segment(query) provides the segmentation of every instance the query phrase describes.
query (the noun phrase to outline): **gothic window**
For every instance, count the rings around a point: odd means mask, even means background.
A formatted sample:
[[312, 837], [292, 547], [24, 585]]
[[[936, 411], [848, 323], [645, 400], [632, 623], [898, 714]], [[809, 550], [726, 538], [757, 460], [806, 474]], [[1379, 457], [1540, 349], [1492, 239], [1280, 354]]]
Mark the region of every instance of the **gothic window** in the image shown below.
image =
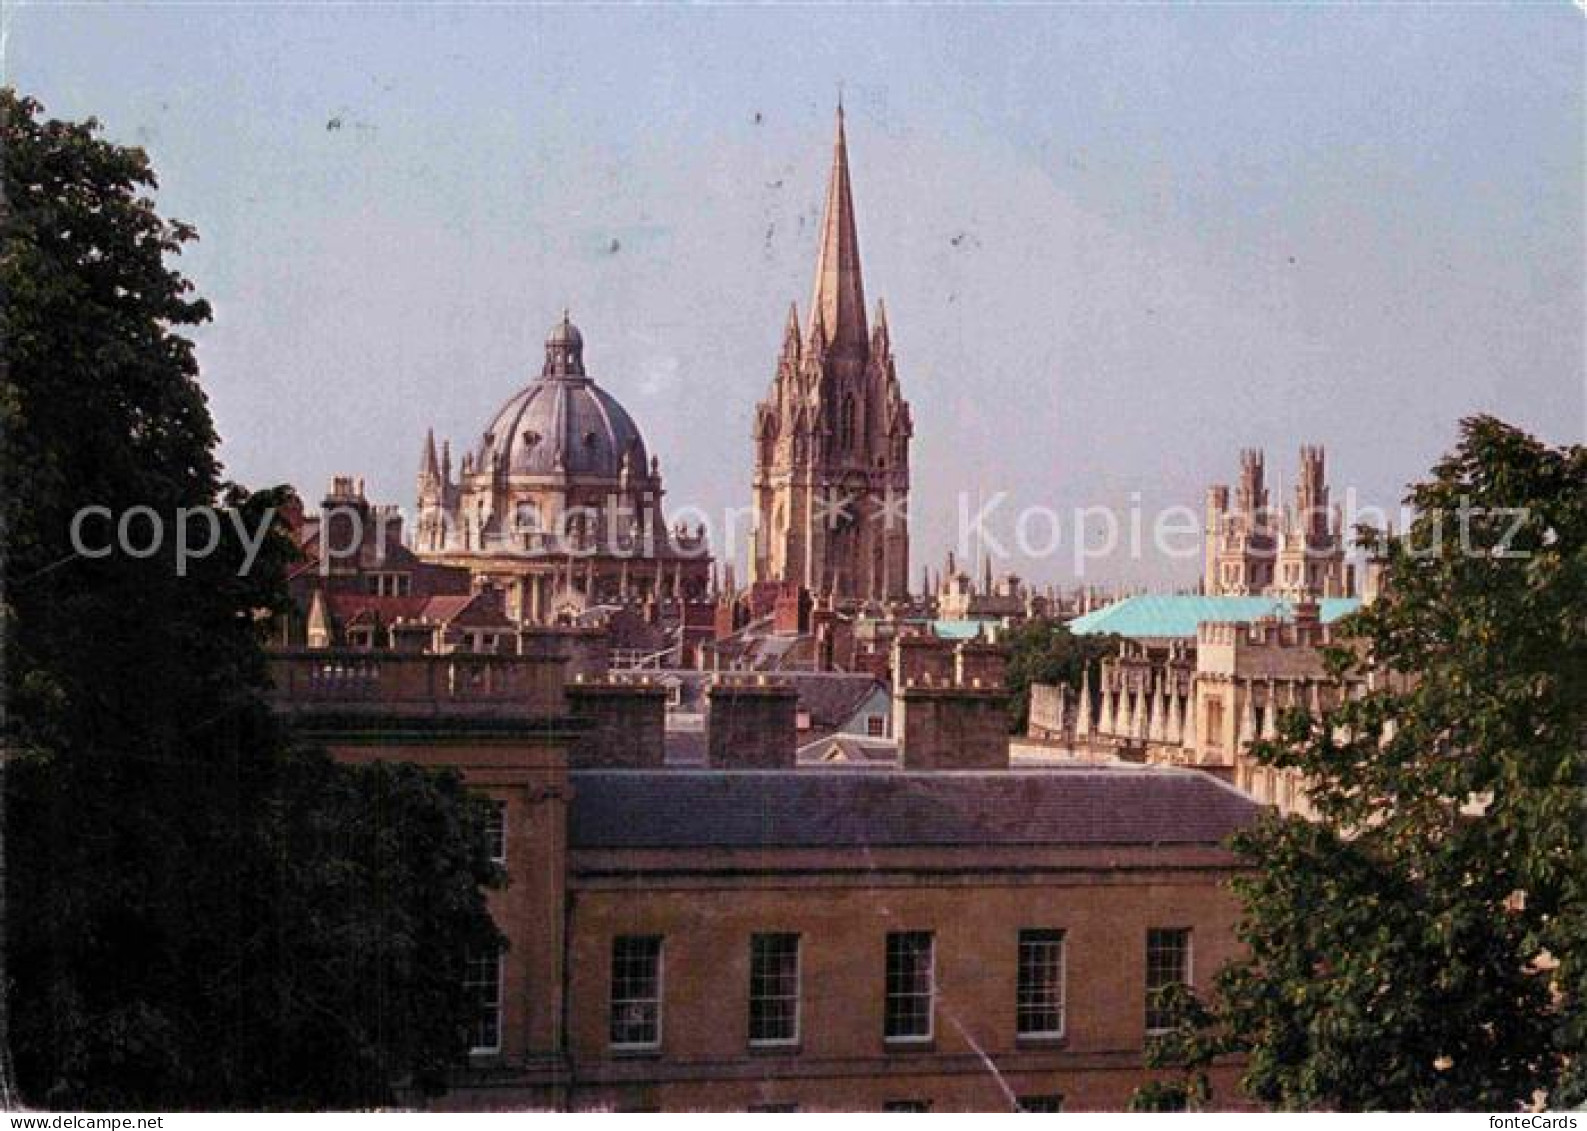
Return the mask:
[[530, 501], [522, 501], [517, 504], [515, 512], [515, 526], [521, 531], [537, 531], [540, 526], [540, 509], [537, 503]]

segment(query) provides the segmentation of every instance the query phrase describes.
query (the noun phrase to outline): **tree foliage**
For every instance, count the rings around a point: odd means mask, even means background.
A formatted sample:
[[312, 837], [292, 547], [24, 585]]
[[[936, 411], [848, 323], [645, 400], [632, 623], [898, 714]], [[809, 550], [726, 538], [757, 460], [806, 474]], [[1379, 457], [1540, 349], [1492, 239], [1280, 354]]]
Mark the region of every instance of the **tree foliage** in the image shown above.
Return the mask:
[[1460, 445], [1408, 497], [1417, 518], [1403, 534], [1361, 532], [1382, 573], [1385, 595], [1343, 624], [1352, 641], [1329, 657], [1334, 674], [1368, 681], [1366, 691], [1318, 717], [1288, 716], [1279, 739], [1254, 749], [1261, 762], [1304, 773], [1319, 822], [1272, 818], [1238, 837], [1236, 847], [1253, 869], [1240, 883], [1247, 959], [1220, 972], [1212, 1001], [1156, 1059], [1181, 1065], [1196, 1082], [1213, 1056], [1246, 1053], [1245, 1087], [1260, 1102], [1287, 1109], [1384, 1110], [1514, 1109], [1545, 1091], [1554, 1106], [1583, 1103], [1587, 942], [1583, 894], [1587, 871], [1587, 447], [1552, 448], [1491, 417], [1463, 421]]
[[[95, 123], [46, 122], [36, 101], [0, 90], [0, 141], [5, 151], [0, 259], [5, 357], [0, 403], [4, 576], [7, 1021], [23, 1097], [32, 1104], [131, 1109], [383, 1102], [400, 1082], [432, 1083], [463, 1050], [468, 1005], [461, 990], [461, 946], [495, 938], [478, 884], [491, 878], [479, 811], [456, 780], [397, 767], [346, 768], [291, 746], [264, 703], [260, 616], [282, 608], [291, 542], [275, 527], [252, 566], [231, 522], [213, 552], [176, 569], [172, 527], [180, 510], [225, 504], [255, 531], [286, 498], [284, 490], [251, 494], [222, 480], [192, 342], [180, 332], [208, 320], [211, 311], [170, 263], [195, 233], [158, 215], [151, 196], [156, 180], [143, 153], [101, 141]], [[81, 557], [69, 539], [73, 516], [92, 505], [119, 516], [144, 506], [166, 526], [160, 553]], [[114, 525], [93, 528], [101, 545]]]
[[1002, 640], [1009, 652], [1006, 682], [1009, 693], [1010, 728], [1012, 733], [1024, 733], [1028, 725], [1031, 684], [1039, 683], [1053, 684], [1066, 683], [1075, 689], [1080, 686], [1083, 672], [1116, 648], [1117, 638], [1073, 634], [1064, 623], [1044, 618], [1027, 620], [1011, 629]]

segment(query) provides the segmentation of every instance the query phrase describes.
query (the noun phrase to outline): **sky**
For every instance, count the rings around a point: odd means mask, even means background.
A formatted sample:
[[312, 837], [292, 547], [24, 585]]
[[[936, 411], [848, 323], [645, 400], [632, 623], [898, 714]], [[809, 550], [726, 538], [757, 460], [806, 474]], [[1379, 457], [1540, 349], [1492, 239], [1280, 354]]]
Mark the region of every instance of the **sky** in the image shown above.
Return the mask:
[[[661, 463], [670, 502], [718, 514], [748, 505], [753, 407], [770, 383], [789, 301], [808, 307], [837, 96], [843, 94], [868, 299], [886, 298], [901, 384], [913, 405], [914, 561], [937, 566], [969, 515], [989, 505], [998, 566], [1044, 582], [1075, 583], [1074, 509], [1200, 507], [1206, 485], [1234, 477], [1240, 447], [1265, 448], [1270, 482], [1289, 490], [1301, 443], [1325, 444], [1335, 493], [1389, 506], [1455, 442], [1460, 417], [1490, 411], [1557, 444], [1587, 433], [1584, 14], [1570, 3], [1474, 7], [706, 7], [132, 4], [59, 6], [9, 3], [3, 11], [3, 76], [59, 117], [99, 117], [109, 140], [145, 147], [160, 175], [160, 209], [201, 232], [179, 264], [216, 311], [195, 338], [229, 476], [253, 487], [291, 481], [314, 501], [334, 474], [364, 475], [372, 498], [409, 507], [426, 428], [462, 450], [541, 364], [543, 336], [566, 306], [583, 331], [589, 371], [631, 411]], [[1122, 553], [1082, 564], [1082, 581], [1164, 587], [1194, 584], [1198, 559]], [[1024, 507], [1057, 516], [1029, 522], [1021, 554], [1013, 521]]]

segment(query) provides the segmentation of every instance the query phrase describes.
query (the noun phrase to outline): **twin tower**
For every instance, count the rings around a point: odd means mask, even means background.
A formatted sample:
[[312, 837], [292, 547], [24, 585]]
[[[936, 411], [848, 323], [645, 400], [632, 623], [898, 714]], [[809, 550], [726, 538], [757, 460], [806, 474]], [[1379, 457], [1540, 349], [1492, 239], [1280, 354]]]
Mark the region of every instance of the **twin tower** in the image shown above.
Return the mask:
[[842, 604], [898, 601], [908, 598], [909, 555], [908, 502], [912, 416], [897, 379], [884, 306], [878, 301], [873, 321], [868, 322], [842, 112], [840, 105], [814, 288], [807, 321], [802, 324], [796, 304], [791, 307], [772, 386], [755, 413], [753, 486], [756, 526], [749, 566], [751, 581], [797, 585]]

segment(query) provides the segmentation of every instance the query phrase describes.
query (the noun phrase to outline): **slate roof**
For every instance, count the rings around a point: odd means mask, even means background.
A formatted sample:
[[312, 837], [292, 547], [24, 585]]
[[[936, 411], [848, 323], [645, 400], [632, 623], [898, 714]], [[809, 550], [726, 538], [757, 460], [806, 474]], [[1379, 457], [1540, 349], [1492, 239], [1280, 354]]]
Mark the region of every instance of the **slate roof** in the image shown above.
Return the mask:
[[[812, 730], [833, 730], [848, 722], [872, 694], [884, 685], [868, 673], [784, 672], [775, 677], [778, 682], [787, 682], [799, 693], [799, 709], [809, 712]], [[680, 709], [689, 712], [704, 711], [707, 691], [713, 673], [691, 670], [674, 669], [651, 673], [662, 683], [676, 682], [680, 691]]]
[[483, 593], [468, 595], [436, 595], [383, 596], [361, 593], [330, 593], [325, 596], [331, 615], [344, 624], [368, 621], [389, 624], [401, 620], [451, 624], [465, 614], [473, 614], [469, 622], [493, 625], [509, 624], [505, 614], [491, 608]]
[[710, 848], [785, 848], [1006, 845], [1091, 846], [1104, 845], [1215, 844], [1256, 818], [1262, 807], [1238, 791], [1200, 772], [1165, 768], [1085, 769], [924, 772], [799, 769], [785, 771], [629, 770], [574, 772], [568, 831], [570, 847], [587, 849]]
[[[1067, 627], [1075, 634], [1111, 634], [1134, 638], [1194, 637], [1201, 622], [1247, 622], [1270, 616], [1292, 619], [1294, 602], [1285, 599], [1262, 597], [1177, 595], [1137, 595], [1120, 600], [1072, 620]], [[1355, 598], [1323, 598], [1318, 603], [1321, 622], [1328, 623], [1359, 608], [1361, 602]]]
[[796, 760], [799, 765], [895, 765], [898, 760], [898, 748], [895, 740], [884, 738], [871, 738], [839, 733], [825, 736], [801, 745], [797, 751]]

